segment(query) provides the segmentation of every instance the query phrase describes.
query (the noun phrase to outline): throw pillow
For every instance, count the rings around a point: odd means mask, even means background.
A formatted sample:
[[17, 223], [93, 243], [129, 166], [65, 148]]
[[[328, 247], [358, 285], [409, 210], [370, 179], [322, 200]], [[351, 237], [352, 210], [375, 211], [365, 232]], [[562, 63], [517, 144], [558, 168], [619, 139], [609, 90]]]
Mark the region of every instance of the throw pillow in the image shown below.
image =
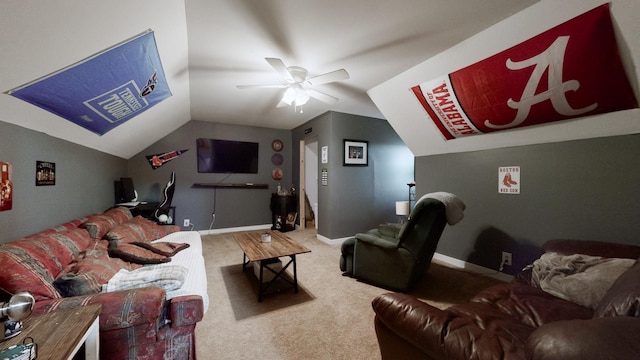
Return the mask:
[[122, 259], [129, 262], [139, 264], [152, 264], [163, 263], [171, 261], [171, 258], [160, 254], [157, 254], [152, 251], [143, 248], [133, 244], [123, 243], [116, 242], [111, 242], [116, 245], [110, 246], [108, 251], [110, 256]]
[[148, 242], [158, 239], [164, 235], [160, 225], [158, 225], [152, 221], [140, 216], [138, 216], [122, 224], [118, 225], [109, 231], [105, 236], [106, 239], [110, 241], [117, 241], [121, 243]]
[[595, 311], [594, 318], [601, 317], [626, 316], [640, 317], [640, 280], [640, 261], [637, 261], [632, 267], [618, 278], [607, 292], [599, 304]]
[[86, 222], [81, 226], [88, 231], [91, 237], [95, 239], [100, 239], [115, 226], [126, 222], [133, 217], [129, 209], [124, 207], [117, 207], [109, 210], [102, 214], [93, 215], [89, 216]]
[[187, 248], [190, 247], [190, 244], [184, 243], [160, 242], [152, 243], [140, 242], [136, 242], [131, 244], [133, 244], [141, 247], [151, 251], [158, 254], [170, 257]]

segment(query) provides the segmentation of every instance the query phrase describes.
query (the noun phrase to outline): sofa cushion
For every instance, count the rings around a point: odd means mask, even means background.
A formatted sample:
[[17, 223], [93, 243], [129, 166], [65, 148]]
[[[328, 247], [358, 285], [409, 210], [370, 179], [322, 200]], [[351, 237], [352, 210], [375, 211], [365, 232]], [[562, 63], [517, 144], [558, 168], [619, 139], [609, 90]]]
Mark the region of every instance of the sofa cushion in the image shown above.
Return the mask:
[[78, 296], [98, 293], [102, 290], [102, 285], [107, 283], [120, 269], [132, 270], [142, 266], [138, 264], [131, 264], [120, 259], [111, 259], [106, 252], [97, 250], [92, 250], [68, 266], [53, 283], [58, 292], [64, 297]]
[[104, 213], [89, 216], [86, 222], [82, 225], [89, 233], [92, 238], [96, 239], [100, 239], [114, 227], [117, 225], [127, 222], [133, 217], [129, 209], [125, 207], [118, 207], [116, 208], [110, 209]]
[[122, 259], [128, 262], [139, 264], [154, 264], [163, 263], [171, 261], [171, 258], [154, 252], [136, 245], [127, 243], [120, 243], [117, 241], [112, 241], [108, 249], [109, 256]]
[[609, 289], [599, 304], [595, 312], [594, 317], [629, 316], [636, 317], [640, 317], [640, 280], [640, 261], [636, 261], [634, 265], [617, 279]]
[[471, 302], [483, 303], [498, 309], [512, 317], [518, 321], [533, 327], [538, 327], [551, 322], [567, 319], [590, 319], [593, 315], [593, 310], [577, 304], [554, 296], [545, 292], [540, 289], [516, 282], [494, 285], [476, 294], [471, 300]]
[[11, 243], [14, 246], [20, 247], [30, 254], [33, 258], [45, 267], [52, 278], [55, 278], [65, 266], [69, 264], [84, 251], [89, 247], [92, 241], [89, 237], [88, 232], [83, 229], [77, 228], [71, 230], [33, 235], [29, 237], [15, 241]]
[[38, 233], [38, 235], [44, 234], [48, 234], [58, 232], [70, 230], [72, 230], [81, 226], [88, 218], [89, 217], [83, 217], [81, 218], [75, 219], [59, 225], [49, 228]]
[[377, 296], [371, 304], [376, 314], [377, 329], [382, 325], [393, 331], [405, 341], [424, 352], [422, 358], [435, 359], [524, 359], [524, 342], [535, 328], [520, 322], [509, 315], [487, 304], [469, 303], [453, 306], [444, 311], [423, 302], [414, 296], [400, 293], [388, 293]]
[[112, 241], [116, 240], [122, 243], [126, 243], [143, 242], [147, 243], [165, 236], [170, 233], [181, 230], [176, 226], [171, 226], [159, 225], [152, 221], [141, 216], [137, 216], [122, 224], [118, 225], [111, 229], [105, 236], [107, 240]]
[[610, 258], [623, 258], [636, 259], [640, 258], [640, 246], [621, 244], [617, 244], [599, 241], [571, 240], [561, 239], [548, 240], [543, 246], [543, 250], [546, 252], [555, 252], [563, 255], [580, 254]]
[[[29, 251], [19, 246], [10, 243], [0, 246], [0, 269], [4, 269], [0, 273], [0, 287], [5, 291], [9, 293], [14, 294], [20, 291], [28, 291], [33, 295], [36, 301], [48, 299], [57, 299], [61, 297], [52, 284], [53, 278], [46, 266], [32, 256]], [[18, 242], [25, 240], [19, 240]]]

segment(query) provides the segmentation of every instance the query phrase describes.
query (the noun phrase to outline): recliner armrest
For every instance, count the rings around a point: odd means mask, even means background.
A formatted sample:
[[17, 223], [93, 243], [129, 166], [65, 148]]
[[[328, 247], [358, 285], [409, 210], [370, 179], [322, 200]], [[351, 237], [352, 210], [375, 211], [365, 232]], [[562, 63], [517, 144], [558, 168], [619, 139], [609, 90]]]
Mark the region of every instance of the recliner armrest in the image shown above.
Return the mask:
[[142, 324], [156, 324], [163, 315], [163, 311], [165, 300], [165, 291], [157, 287], [142, 288], [89, 295], [69, 297], [60, 299], [44, 300], [36, 302], [34, 309], [34, 314], [39, 314], [46, 313], [60, 309], [70, 309], [87, 305], [98, 304], [102, 304], [102, 311], [100, 315], [100, 330], [102, 331], [127, 328]]
[[398, 235], [401, 229], [401, 225], [400, 224], [392, 223], [383, 223], [385, 224], [380, 224], [377, 228], [369, 232], [369, 233], [378, 234], [389, 237], [394, 238], [398, 238]]
[[376, 235], [369, 233], [359, 233], [355, 235], [356, 239], [365, 243], [387, 249], [393, 249], [397, 248], [398, 244], [398, 239], [380, 235]]
[[429, 327], [430, 324], [446, 324], [447, 314], [444, 312], [426, 303], [411, 295], [399, 293], [386, 293], [378, 296], [372, 301], [372, 306], [376, 314], [376, 319], [382, 323], [394, 333], [405, 341], [426, 353], [430, 352], [429, 349], [439, 349], [441, 346], [440, 341], [441, 337], [439, 333], [442, 327], [438, 326]]

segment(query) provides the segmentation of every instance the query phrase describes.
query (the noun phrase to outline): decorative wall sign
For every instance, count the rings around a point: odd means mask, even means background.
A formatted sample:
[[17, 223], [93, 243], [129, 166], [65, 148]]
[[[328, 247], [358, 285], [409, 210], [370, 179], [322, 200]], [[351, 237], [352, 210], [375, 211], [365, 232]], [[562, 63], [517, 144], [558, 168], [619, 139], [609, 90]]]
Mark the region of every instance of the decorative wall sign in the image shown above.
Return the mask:
[[170, 161], [175, 159], [190, 149], [185, 149], [183, 150], [176, 150], [169, 152], [160, 154], [148, 155], [145, 156], [152, 168], [154, 170], [160, 167]]
[[36, 161], [36, 172], [35, 185], [38, 186], [55, 185], [55, 176], [56, 178], [55, 169], [55, 163], [42, 161]]
[[272, 170], [272, 178], [275, 180], [281, 180], [283, 177], [283, 172], [280, 168], [276, 168]]
[[3, 211], [12, 209], [12, 203], [13, 187], [11, 177], [12, 179], [12, 164], [5, 162], [0, 162], [0, 211]]
[[328, 163], [328, 146], [322, 146], [321, 149], [321, 163], [324, 164]]
[[498, 172], [498, 192], [502, 194], [520, 194], [521, 178], [520, 166], [509, 166], [505, 167], [499, 167]]
[[149, 30], [137, 36], [59, 71], [7, 92], [9, 94], [66, 119], [97, 134], [102, 135], [172, 95], [167, 84], [158, 52], [153, 31]]
[[277, 153], [272, 155], [271, 160], [272, 164], [276, 166], [280, 166], [283, 164], [284, 160], [283, 155], [279, 153]]
[[277, 152], [279, 152], [283, 150], [284, 145], [282, 141], [278, 139], [275, 140], [274, 139], [271, 145], [273, 150]]
[[604, 4], [502, 52], [467, 67], [412, 88], [414, 93], [432, 120], [447, 140], [468, 136], [552, 122], [573, 118], [635, 108], [638, 104], [620, 59], [608, 4]]
[[352, 140], [344, 139], [344, 159], [343, 166], [368, 166], [368, 141]]

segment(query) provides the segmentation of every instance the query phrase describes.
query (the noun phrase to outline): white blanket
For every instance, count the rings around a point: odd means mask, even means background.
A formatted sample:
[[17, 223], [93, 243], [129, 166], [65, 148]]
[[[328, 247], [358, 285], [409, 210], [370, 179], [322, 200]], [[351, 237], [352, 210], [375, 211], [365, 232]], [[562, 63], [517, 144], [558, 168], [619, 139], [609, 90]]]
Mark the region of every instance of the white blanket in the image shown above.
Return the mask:
[[202, 254], [202, 241], [200, 235], [197, 231], [179, 231], [152, 242], [155, 243], [161, 242], [182, 243], [186, 243], [190, 245], [187, 249], [182, 250], [173, 256], [171, 262], [149, 265], [145, 265], [141, 268], [146, 272], [160, 271], [162, 273], [162, 268], [169, 267], [181, 267], [187, 269], [184, 278], [180, 287], [170, 289], [166, 291], [166, 299], [171, 299], [180, 296], [193, 295], [197, 295], [201, 296], [203, 300], [204, 312], [208, 312], [209, 300], [207, 292], [207, 283], [205, 263]]
[[580, 254], [568, 255], [561, 255], [554, 252], [544, 254], [533, 263], [532, 276], [532, 282], [544, 291], [560, 298], [588, 307], [595, 309], [615, 280], [633, 265], [637, 261], [633, 259], [609, 258], [597, 257]]
[[180, 265], [169, 265], [171, 266], [156, 267], [146, 266], [130, 271], [123, 269], [119, 270], [103, 287], [103, 292], [109, 292], [146, 287], [158, 287], [162, 288], [166, 291], [171, 291], [179, 289], [183, 284], [188, 273], [188, 269]]
[[463, 219], [464, 215], [463, 211], [466, 209], [466, 205], [454, 194], [446, 192], [436, 192], [432, 193], [429, 193], [421, 197], [418, 202], [426, 198], [431, 198], [437, 200], [441, 202], [445, 205], [446, 209], [446, 217], [448, 225], [454, 225]]
[[204, 312], [207, 312], [209, 304], [209, 298], [207, 292], [207, 281], [204, 257], [202, 255], [202, 242], [200, 234], [196, 231], [178, 231], [153, 242], [189, 243], [190, 247], [175, 254], [172, 258], [172, 262], [144, 266], [155, 266], [160, 267], [174, 265], [181, 265], [189, 269], [183, 285], [179, 289], [166, 292], [167, 299], [171, 299], [175, 297], [189, 295], [198, 295], [203, 298]]

